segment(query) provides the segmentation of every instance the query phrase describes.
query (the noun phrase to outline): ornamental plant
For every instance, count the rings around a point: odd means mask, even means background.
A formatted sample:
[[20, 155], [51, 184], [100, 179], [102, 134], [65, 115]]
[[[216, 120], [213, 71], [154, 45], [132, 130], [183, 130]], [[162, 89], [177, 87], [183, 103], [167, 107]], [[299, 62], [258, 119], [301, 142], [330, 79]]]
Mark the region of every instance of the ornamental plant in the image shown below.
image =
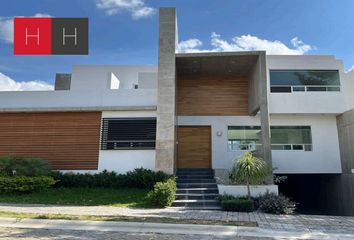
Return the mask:
[[240, 184], [245, 184], [247, 187], [247, 196], [250, 200], [251, 198], [250, 185], [262, 183], [265, 179], [269, 173], [267, 165], [262, 159], [253, 156], [252, 152], [246, 152], [242, 158], [235, 161], [230, 174], [230, 180], [235, 183]]

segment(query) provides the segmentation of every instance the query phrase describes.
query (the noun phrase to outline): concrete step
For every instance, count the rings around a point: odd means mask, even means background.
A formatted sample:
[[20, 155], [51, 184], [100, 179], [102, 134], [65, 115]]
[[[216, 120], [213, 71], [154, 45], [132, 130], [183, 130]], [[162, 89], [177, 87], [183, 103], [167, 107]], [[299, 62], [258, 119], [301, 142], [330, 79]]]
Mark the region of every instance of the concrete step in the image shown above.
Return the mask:
[[220, 205], [218, 197], [219, 195], [217, 186], [216, 182], [214, 178], [214, 171], [210, 169], [177, 169], [177, 190], [176, 199], [172, 206], [175, 207], [181, 207], [191, 209], [218, 210], [220, 210]]
[[215, 179], [193, 179], [195, 178], [191, 179], [181, 179], [177, 178], [177, 183], [216, 183]]
[[186, 173], [203, 173], [212, 174], [215, 172], [211, 169], [186, 169], [180, 168], [178, 169], [177, 170], [177, 174]]
[[180, 193], [176, 194], [176, 200], [211, 200], [218, 200], [219, 196], [219, 194], [215, 193]]
[[192, 175], [188, 174], [186, 175], [177, 175], [177, 179], [182, 179], [180, 180], [185, 179], [214, 179], [214, 176], [212, 174], [198, 175]]
[[194, 171], [186, 171], [188, 170], [181, 171], [177, 170], [176, 174], [177, 176], [182, 175], [214, 175], [213, 171], [212, 170], [208, 170]]
[[174, 207], [211, 207], [220, 207], [220, 203], [219, 200], [200, 200], [196, 199], [194, 200], [175, 200], [172, 205]]
[[196, 188], [178, 188], [177, 190], [177, 194], [188, 194], [186, 193], [195, 194], [209, 194], [213, 193], [218, 194], [218, 188], [214, 188], [204, 187], [200, 188], [194, 187]]
[[177, 183], [177, 188], [217, 188], [217, 184], [215, 182], [213, 183]]
[[176, 209], [191, 210], [222, 210], [221, 206], [207, 206], [201, 207], [195, 206], [193, 207], [169, 207], [172, 208]]

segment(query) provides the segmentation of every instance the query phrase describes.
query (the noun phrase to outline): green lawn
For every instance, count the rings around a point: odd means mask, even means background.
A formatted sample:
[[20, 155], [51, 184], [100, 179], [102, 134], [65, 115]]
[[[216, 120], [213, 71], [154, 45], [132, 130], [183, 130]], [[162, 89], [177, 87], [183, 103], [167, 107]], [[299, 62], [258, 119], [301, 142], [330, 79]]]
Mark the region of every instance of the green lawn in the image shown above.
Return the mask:
[[96, 205], [104, 205], [124, 207], [150, 207], [150, 206], [146, 198], [148, 190], [144, 189], [135, 189], [131, 188], [123, 189], [114, 189], [92, 188], [52, 188], [47, 190], [35, 193], [25, 194], [0, 194], [0, 202], [7, 203], [18, 203], [41, 204], [77, 205], [91, 206]]

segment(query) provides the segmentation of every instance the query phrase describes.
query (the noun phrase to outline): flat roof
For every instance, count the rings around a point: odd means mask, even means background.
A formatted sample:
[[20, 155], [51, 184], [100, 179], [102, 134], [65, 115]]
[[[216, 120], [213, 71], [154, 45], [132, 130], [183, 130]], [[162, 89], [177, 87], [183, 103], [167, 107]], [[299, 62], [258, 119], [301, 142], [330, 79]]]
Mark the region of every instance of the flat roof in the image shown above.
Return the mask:
[[244, 75], [248, 75], [249, 73], [257, 62], [259, 56], [266, 53], [264, 51], [242, 51], [238, 52], [211, 52], [189, 53], [176, 53], [176, 70], [178, 74], [223, 74]]

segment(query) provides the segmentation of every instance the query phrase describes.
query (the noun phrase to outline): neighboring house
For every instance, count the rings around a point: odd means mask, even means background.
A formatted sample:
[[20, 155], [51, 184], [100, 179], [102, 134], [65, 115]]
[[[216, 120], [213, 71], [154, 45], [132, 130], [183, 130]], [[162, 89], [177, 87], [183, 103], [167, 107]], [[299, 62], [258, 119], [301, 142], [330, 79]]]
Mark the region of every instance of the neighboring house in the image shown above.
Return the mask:
[[159, 51], [158, 66], [89, 65], [74, 66], [71, 74], [56, 74], [55, 91], [37, 92], [0, 92], [0, 156], [6, 154], [40, 157], [49, 160], [55, 169], [96, 172], [105, 169], [121, 173], [141, 167], [173, 173], [180, 168], [202, 168], [213, 169], [219, 181], [228, 181], [228, 172], [234, 161], [246, 151], [254, 150], [275, 169], [273, 173], [295, 176], [295, 181], [290, 180], [291, 184], [301, 184], [298, 188], [304, 188], [311, 183], [300, 180], [311, 176], [316, 189], [324, 190], [317, 196], [327, 200], [323, 205], [330, 204], [335, 213], [354, 214], [354, 173], [354, 72], [344, 73], [343, 62], [332, 56], [288, 56], [268, 55], [262, 51], [241, 52], [175, 53], [177, 37], [175, 9], [163, 8], [160, 13]]

